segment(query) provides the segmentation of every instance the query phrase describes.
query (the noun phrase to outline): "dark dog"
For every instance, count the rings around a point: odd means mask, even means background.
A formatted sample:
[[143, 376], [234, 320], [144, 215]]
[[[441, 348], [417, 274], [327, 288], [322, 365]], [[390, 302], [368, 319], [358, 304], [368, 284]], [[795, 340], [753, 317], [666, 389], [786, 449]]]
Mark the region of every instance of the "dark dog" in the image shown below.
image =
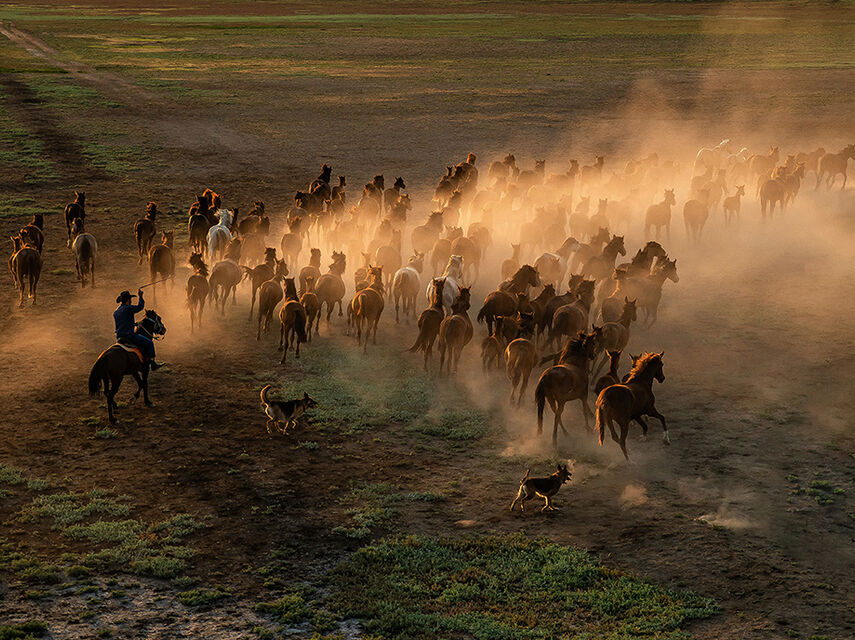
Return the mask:
[[272, 385], [267, 385], [260, 391], [260, 397], [263, 410], [269, 418], [266, 425], [268, 433], [271, 433], [271, 426], [278, 428], [282, 433], [286, 433], [289, 426], [295, 426], [306, 411], [319, 405], [305, 393], [303, 397], [296, 400], [282, 401], [269, 399], [269, 391]]
[[555, 509], [551, 501], [552, 497], [557, 494], [562, 485], [568, 481], [572, 474], [565, 465], [559, 465], [554, 473], [548, 477], [529, 478], [529, 470], [527, 469], [520, 482], [520, 486], [516, 497], [509, 507], [513, 510], [518, 502], [522, 511], [525, 512], [525, 502], [539, 495], [546, 500], [542, 511]]

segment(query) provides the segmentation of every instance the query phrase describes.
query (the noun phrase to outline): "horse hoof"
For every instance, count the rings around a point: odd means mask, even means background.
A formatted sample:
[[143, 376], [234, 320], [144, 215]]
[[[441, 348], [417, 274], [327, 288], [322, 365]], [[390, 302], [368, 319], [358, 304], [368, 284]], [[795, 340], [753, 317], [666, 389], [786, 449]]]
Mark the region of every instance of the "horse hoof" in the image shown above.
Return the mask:
[[665, 433], [663, 437], [663, 444], [668, 445], [670, 445], [671, 444], [669, 435], [667, 434], [669, 433]]
[[647, 436], [646, 434], [642, 434], [639, 439], [640, 439], [641, 442], [646, 442], [647, 440]]
[[145, 402], [145, 404], [146, 407], [155, 407], [157, 406], [156, 403], [149, 401]]

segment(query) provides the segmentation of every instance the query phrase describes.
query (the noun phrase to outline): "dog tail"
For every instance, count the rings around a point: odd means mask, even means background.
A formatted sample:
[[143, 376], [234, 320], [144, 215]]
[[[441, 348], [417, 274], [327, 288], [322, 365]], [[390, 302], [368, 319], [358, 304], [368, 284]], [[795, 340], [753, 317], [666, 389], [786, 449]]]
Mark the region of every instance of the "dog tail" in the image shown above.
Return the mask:
[[260, 394], [261, 403], [265, 405], [269, 404], [268, 399], [269, 391], [272, 385], [266, 385], [261, 389]]
[[545, 403], [545, 385], [542, 380], [540, 380], [535, 390], [535, 397], [537, 409], [538, 434], [542, 433], [543, 415]]
[[606, 425], [605, 404], [601, 395], [597, 400], [595, 409], [596, 423], [595, 429], [598, 429], [598, 437], [600, 446], [603, 446], [604, 436], [604, 430]]
[[528, 478], [530, 473], [530, 468], [527, 468], [523, 476], [521, 477], [520, 482], [521, 486]]
[[93, 396], [100, 395], [100, 391], [103, 377], [103, 373], [102, 371], [103, 367], [100, 356], [99, 358], [94, 364], [91, 370], [88, 381], [88, 386], [89, 394]]

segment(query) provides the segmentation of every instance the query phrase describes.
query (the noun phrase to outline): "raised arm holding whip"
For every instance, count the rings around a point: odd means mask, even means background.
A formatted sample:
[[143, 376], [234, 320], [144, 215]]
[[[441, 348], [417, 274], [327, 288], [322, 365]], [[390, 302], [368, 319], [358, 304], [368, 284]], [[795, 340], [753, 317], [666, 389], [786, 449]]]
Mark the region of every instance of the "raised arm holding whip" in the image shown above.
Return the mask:
[[[145, 305], [142, 288], [139, 288], [137, 296], [133, 296], [129, 291], [122, 291], [116, 300], [119, 305], [114, 312], [115, 330], [117, 341], [138, 347], [142, 353], [145, 360], [149, 361], [151, 370], [155, 370], [164, 365], [155, 361], [155, 350], [154, 343], [151, 337], [135, 331], [135, 314], [143, 310]], [[139, 297], [136, 305], [131, 304], [133, 297]]]

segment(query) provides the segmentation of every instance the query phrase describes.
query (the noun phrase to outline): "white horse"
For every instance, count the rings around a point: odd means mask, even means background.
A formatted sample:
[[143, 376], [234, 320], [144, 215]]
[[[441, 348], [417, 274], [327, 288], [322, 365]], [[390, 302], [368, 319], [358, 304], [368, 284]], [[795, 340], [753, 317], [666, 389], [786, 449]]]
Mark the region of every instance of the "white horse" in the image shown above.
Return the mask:
[[210, 228], [207, 235], [208, 251], [211, 260], [221, 259], [225, 253], [226, 248], [233, 237], [230, 230], [233, 218], [233, 213], [225, 209], [218, 210], [219, 222]]
[[411, 313], [415, 318], [415, 304], [420, 283], [420, 274], [423, 269], [424, 254], [416, 252], [414, 256], [410, 257], [407, 265], [397, 270], [394, 275], [392, 289], [395, 305], [395, 321], [399, 323], [399, 307], [401, 299], [403, 299], [404, 316], [408, 318]]
[[705, 172], [710, 166], [715, 170], [720, 168], [725, 157], [725, 154], [730, 154], [730, 139], [725, 139], [713, 148], [703, 148], [699, 150], [695, 160], [693, 171], [693, 175]]
[[[462, 280], [463, 268], [463, 260], [462, 256], [456, 255], [451, 255], [444, 271], [440, 278], [445, 278], [446, 283], [443, 289], [443, 305], [448, 316], [452, 311], [452, 306], [459, 296], [459, 284]], [[431, 297], [433, 288], [432, 281], [427, 284], [426, 296], [429, 303], [432, 302]]]

